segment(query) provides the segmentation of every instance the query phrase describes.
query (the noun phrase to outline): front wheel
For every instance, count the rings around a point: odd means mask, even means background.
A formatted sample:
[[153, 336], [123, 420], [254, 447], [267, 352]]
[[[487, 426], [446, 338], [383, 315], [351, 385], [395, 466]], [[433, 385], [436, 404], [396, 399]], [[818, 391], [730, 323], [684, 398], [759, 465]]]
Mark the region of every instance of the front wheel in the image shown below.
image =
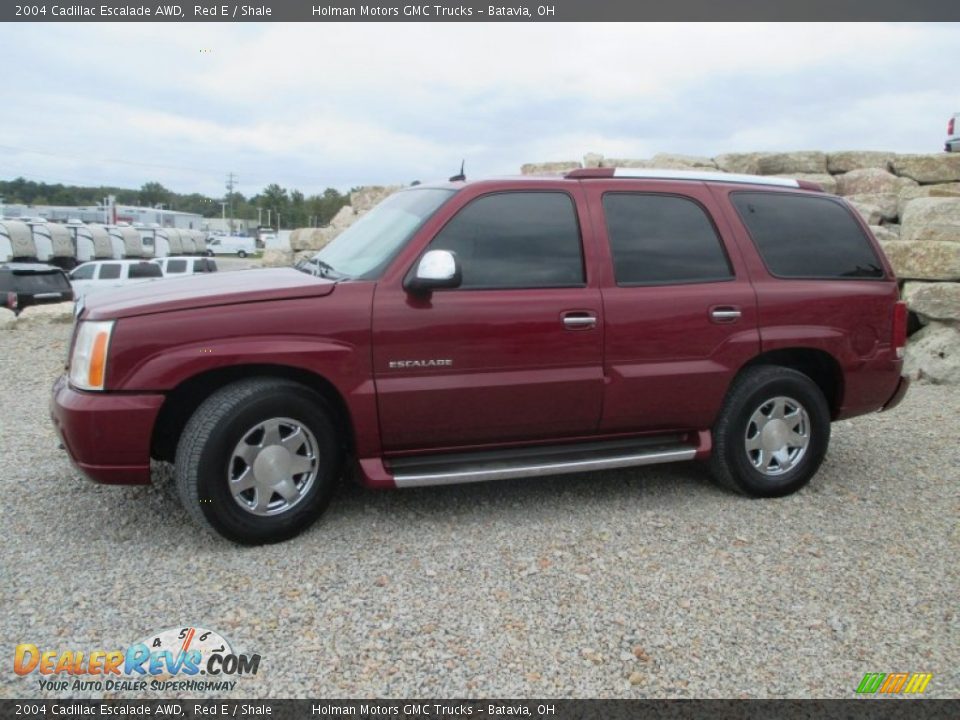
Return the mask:
[[237, 253], [237, 256], [242, 259], [247, 257], [247, 253], [243, 250], [239, 250]]
[[719, 483], [733, 490], [755, 497], [779, 497], [795, 492], [808, 483], [819, 468], [829, 445], [830, 431], [830, 411], [820, 388], [807, 376], [793, 369], [776, 366], [760, 366], [743, 371], [731, 387], [713, 431], [714, 446], [711, 461], [711, 471]]
[[186, 510], [199, 525], [208, 527], [229, 540], [244, 544], [260, 544], [288, 540], [309, 526], [325, 510], [341, 471], [343, 449], [322, 398], [307, 387], [282, 379], [261, 378], [237, 382], [219, 390], [200, 405], [184, 428], [176, 453], [175, 472], [178, 493]]

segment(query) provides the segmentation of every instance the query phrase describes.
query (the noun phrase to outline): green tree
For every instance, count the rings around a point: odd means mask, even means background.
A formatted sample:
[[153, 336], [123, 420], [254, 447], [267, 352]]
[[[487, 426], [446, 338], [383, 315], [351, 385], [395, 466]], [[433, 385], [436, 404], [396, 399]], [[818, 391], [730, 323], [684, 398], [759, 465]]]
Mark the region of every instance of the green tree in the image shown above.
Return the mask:
[[141, 188], [139, 194], [139, 200], [142, 205], [153, 207], [161, 203], [169, 207], [171, 203], [171, 199], [172, 193], [158, 182], [147, 182]]

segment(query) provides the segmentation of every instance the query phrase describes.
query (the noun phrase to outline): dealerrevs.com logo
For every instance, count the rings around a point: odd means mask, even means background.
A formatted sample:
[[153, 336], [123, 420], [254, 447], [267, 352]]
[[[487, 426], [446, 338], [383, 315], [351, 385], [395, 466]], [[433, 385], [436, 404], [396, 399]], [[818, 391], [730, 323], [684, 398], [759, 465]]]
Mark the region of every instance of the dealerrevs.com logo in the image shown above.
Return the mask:
[[168, 628], [150, 635], [122, 650], [95, 649], [91, 651], [46, 649], [27, 643], [17, 645], [14, 654], [14, 672], [22, 677], [36, 676], [41, 690], [58, 691], [139, 692], [148, 690], [163, 691], [228, 691], [234, 689], [240, 677], [255, 676], [259, 669], [261, 658], [260, 654], [239, 654], [234, 651], [229, 641], [217, 632], [199, 627]]

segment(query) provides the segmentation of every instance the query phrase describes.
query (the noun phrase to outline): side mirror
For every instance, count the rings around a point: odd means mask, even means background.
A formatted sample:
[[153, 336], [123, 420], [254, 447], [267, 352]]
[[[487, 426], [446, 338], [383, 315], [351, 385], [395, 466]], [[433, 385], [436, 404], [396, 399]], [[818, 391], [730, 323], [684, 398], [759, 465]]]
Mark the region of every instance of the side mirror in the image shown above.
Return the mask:
[[460, 266], [454, 253], [446, 250], [430, 250], [422, 256], [413, 274], [408, 276], [403, 287], [409, 292], [428, 292], [435, 289], [454, 288], [459, 287], [462, 281], [462, 274]]

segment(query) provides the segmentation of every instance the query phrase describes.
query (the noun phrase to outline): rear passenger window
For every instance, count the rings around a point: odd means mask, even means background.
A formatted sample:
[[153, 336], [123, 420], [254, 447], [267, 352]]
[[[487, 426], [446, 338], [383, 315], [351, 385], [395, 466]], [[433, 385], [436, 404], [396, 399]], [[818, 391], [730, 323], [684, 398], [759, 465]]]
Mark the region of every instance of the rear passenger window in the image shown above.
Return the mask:
[[783, 278], [883, 278], [884, 274], [881, 263], [863, 231], [848, 209], [836, 200], [792, 194], [751, 192], [731, 194], [731, 199], [770, 273]]
[[121, 275], [121, 265], [114, 263], [109, 263], [101, 265], [98, 277], [100, 279], [119, 279]]
[[168, 260], [166, 268], [168, 273], [182, 273], [186, 271], [187, 267], [187, 260]]
[[729, 280], [732, 273], [720, 240], [710, 219], [698, 204], [688, 199], [676, 196], [632, 193], [606, 193], [603, 202], [617, 285], [677, 284]]
[[129, 279], [137, 279], [161, 277], [163, 275], [161, 267], [155, 263], [149, 262], [142, 262], [129, 265]]
[[582, 286], [585, 282], [579, 227], [573, 202], [569, 194], [558, 192], [513, 192], [484, 196], [473, 201], [459, 212], [434, 238], [430, 249], [443, 249], [455, 252], [461, 265], [463, 278], [461, 287], [465, 289], [496, 289]]

